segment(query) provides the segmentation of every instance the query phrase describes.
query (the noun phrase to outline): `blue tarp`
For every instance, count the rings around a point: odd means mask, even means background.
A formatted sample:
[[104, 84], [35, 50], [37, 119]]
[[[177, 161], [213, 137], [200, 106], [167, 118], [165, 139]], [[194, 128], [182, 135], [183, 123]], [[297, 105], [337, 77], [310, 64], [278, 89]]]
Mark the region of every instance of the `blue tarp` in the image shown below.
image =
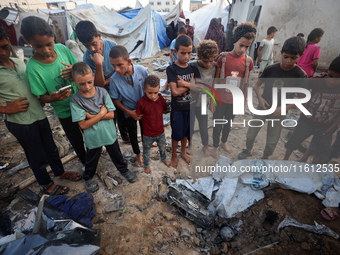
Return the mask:
[[[152, 12], [152, 16], [154, 20], [155, 25], [157, 34], [157, 37], [160, 49], [162, 49], [167, 47], [170, 45], [170, 41], [168, 37], [167, 38], [166, 29], [167, 23], [163, 17], [159, 14], [155, 12]], [[129, 11], [130, 12], [120, 13], [120, 14], [130, 19], [134, 18], [142, 9], [136, 9]]]

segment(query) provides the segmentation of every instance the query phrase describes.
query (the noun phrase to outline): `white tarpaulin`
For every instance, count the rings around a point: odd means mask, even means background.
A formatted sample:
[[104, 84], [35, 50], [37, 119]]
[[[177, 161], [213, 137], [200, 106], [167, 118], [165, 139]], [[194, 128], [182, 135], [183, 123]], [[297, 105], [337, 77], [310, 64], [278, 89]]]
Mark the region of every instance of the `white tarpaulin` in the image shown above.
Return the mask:
[[156, 30], [150, 5], [148, 5], [138, 13], [133, 19], [129, 19], [116, 12], [112, 11], [105, 7], [98, 7], [87, 9], [68, 11], [71, 26], [73, 29], [78, 22], [82, 20], [88, 20], [94, 23], [97, 29], [101, 34], [103, 39], [111, 40], [120, 45], [124, 45], [130, 54], [130, 58], [144, 58], [156, 55], [160, 49], [158, 43]]
[[163, 17], [166, 21], [168, 26], [172, 21], [174, 21], [174, 25], [176, 25], [180, 16], [182, 8], [182, 3], [183, 1], [181, 0], [169, 13], [163, 16]]

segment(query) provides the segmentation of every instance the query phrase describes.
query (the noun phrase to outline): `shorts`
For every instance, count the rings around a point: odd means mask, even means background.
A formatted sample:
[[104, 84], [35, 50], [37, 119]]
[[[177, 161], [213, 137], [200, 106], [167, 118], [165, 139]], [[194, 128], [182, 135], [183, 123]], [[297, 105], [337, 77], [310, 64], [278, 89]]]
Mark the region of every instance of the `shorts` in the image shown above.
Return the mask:
[[263, 72], [266, 67], [272, 64], [273, 64], [273, 59], [269, 59], [271, 60], [262, 60], [260, 63], [260, 67], [259, 72]]
[[176, 111], [172, 110], [170, 116], [170, 124], [172, 129], [172, 133], [171, 138], [176, 141], [181, 141], [185, 137], [187, 137], [189, 141], [191, 137], [190, 134], [190, 119], [196, 117], [192, 114], [190, 114], [190, 111]]
[[314, 157], [320, 158], [322, 160], [327, 160], [331, 151], [332, 134], [323, 134], [329, 127], [316, 127], [312, 126], [302, 119], [300, 118], [297, 125], [294, 130], [293, 134], [289, 140], [285, 145], [286, 149], [294, 151], [293, 150], [297, 149], [300, 144], [311, 135], [314, 135], [313, 139], [315, 143]]

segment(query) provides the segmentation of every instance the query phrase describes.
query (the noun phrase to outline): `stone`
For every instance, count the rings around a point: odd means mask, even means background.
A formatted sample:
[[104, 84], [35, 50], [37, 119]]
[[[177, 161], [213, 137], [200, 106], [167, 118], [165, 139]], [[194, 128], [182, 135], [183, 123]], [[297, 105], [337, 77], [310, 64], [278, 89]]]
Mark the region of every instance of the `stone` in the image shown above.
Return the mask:
[[141, 253], [144, 254], [148, 254], [149, 252], [149, 251], [148, 247], [142, 247], [141, 249]]
[[270, 199], [267, 203], [267, 205], [271, 207], [273, 205], [273, 201], [271, 200]]
[[221, 248], [223, 253], [227, 253], [228, 251], [228, 243], [224, 242], [221, 244]]
[[190, 234], [188, 230], [186, 229], [182, 229], [180, 236], [181, 237], [190, 237]]
[[193, 238], [193, 243], [194, 245], [199, 246], [200, 244], [200, 239], [196, 237]]
[[217, 255], [221, 254], [220, 250], [218, 249], [220, 248], [214, 247], [210, 249], [210, 254], [213, 255]]

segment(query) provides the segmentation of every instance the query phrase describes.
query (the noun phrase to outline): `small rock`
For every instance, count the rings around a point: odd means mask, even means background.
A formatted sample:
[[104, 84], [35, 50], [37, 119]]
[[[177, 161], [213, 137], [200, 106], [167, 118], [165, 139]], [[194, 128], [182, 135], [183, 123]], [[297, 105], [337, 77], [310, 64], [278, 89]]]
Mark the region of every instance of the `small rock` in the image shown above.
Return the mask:
[[202, 228], [196, 228], [197, 233], [200, 233], [204, 230]]
[[186, 229], [182, 229], [180, 236], [181, 237], [190, 237], [190, 234], [188, 230]]
[[273, 201], [271, 200], [270, 199], [267, 203], [267, 205], [271, 207], [273, 205]]
[[211, 249], [210, 250], [210, 254], [212, 255], [216, 255], [221, 254], [220, 250], [218, 248], [214, 247]]
[[231, 228], [226, 226], [227, 227], [224, 227], [222, 228], [220, 233], [223, 238], [228, 241], [232, 239], [234, 237], [234, 233], [232, 229]]
[[193, 243], [194, 245], [199, 246], [200, 244], [200, 239], [196, 237], [193, 238]]
[[149, 252], [149, 251], [148, 247], [145, 247], [141, 248], [141, 253], [144, 254], [148, 254]]
[[301, 243], [301, 248], [304, 250], [311, 250], [310, 244], [309, 244], [305, 242]]
[[221, 248], [223, 253], [227, 253], [228, 251], [228, 243], [224, 242], [221, 244]]
[[154, 231], [153, 234], [155, 237], [159, 232], [158, 231]]

